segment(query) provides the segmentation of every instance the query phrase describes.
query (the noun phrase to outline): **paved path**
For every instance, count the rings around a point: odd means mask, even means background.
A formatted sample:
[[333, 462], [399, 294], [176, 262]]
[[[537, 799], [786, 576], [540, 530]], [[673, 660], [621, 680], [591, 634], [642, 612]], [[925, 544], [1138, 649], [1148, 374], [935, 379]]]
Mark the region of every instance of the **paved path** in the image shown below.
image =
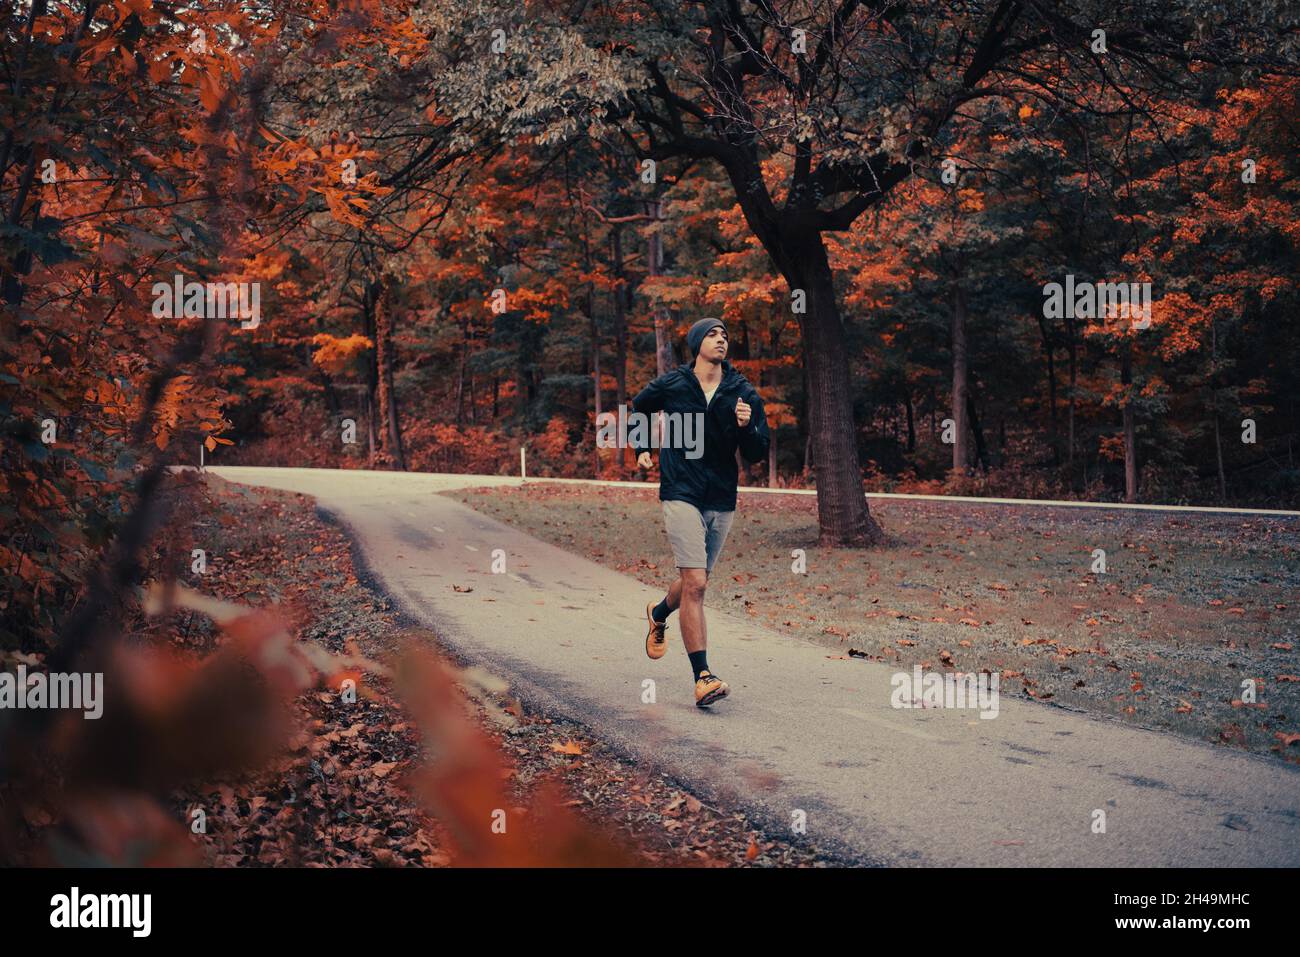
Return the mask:
[[[378, 582], [412, 614], [425, 620], [457, 651], [512, 681], [523, 696], [573, 718], [622, 751], [675, 775], [703, 797], [739, 804], [774, 828], [789, 833], [796, 811], [805, 811], [809, 838], [858, 863], [945, 866], [1024, 865], [1073, 866], [1300, 866], [1300, 769], [1255, 756], [1122, 725], [1003, 695], [994, 720], [967, 709], [896, 709], [891, 706], [893, 668], [880, 663], [828, 658], [828, 649], [763, 629], [748, 620], [709, 610], [710, 659], [734, 690], [709, 713], [694, 708], [688, 665], [674, 629], [670, 654], [656, 663], [644, 657], [644, 604], [660, 595], [637, 581], [525, 535], [436, 492], [485, 484], [518, 484], [514, 478], [324, 470], [210, 467], [209, 471], [227, 480], [312, 494], [350, 530]], [[646, 679], [655, 681], [657, 704], [641, 703]], [[496, 549], [505, 553], [506, 574], [491, 573]], [[1105, 811], [1105, 834], [1092, 834], [1094, 813]]]

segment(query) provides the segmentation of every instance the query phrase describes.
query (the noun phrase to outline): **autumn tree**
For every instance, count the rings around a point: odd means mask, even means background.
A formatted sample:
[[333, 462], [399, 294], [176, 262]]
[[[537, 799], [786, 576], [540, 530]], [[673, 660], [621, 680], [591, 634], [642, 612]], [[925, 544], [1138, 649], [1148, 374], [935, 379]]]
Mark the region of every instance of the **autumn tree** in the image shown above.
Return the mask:
[[[980, 98], [1005, 98], [1015, 105], [1046, 101], [1054, 109], [1092, 108], [1089, 95], [1108, 90], [1132, 100], [1143, 88], [1178, 87], [1178, 76], [1197, 63], [1230, 66], [1294, 58], [1294, 44], [1281, 50], [1277, 27], [1263, 9], [1246, 19], [1201, 2], [1100, 5], [1088, 10], [1013, 0], [968, 5], [841, 2], [679, 3], [647, 0], [606, 8], [577, 8], [583, 44], [569, 40], [564, 52], [602, 50], [618, 65], [635, 64], [636, 80], [602, 118], [619, 124], [648, 160], [712, 161], [724, 168], [747, 220], [794, 296], [807, 296], [808, 310], [799, 317], [808, 376], [821, 538], [826, 544], [859, 545], [882, 540], [862, 495], [843, 322], [825, 234], [845, 229], [932, 156], [950, 128], [971, 121], [963, 108]], [[764, 178], [763, 159], [780, 153], [791, 158], [789, 177], [778, 183]], [[534, 68], [539, 84], [552, 74]]]

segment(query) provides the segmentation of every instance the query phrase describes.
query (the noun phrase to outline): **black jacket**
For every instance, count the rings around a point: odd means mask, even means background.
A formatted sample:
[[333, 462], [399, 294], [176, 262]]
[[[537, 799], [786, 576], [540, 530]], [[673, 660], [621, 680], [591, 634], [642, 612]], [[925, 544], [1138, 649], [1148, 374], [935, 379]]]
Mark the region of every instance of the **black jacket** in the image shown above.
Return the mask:
[[[763, 460], [768, 454], [770, 439], [763, 403], [756, 390], [741, 373], [724, 360], [722, 378], [711, 402], [707, 401], [691, 364], [685, 364], [653, 380], [633, 399], [633, 411], [648, 415], [655, 412], [704, 413], [703, 453], [700, 458], [688, 459], [684, 447], [660, 449], [660, 500], [686, 501], [702, 510], [731, 511], [735, 509], [738, 471], [735, 454], [737, 447], [751, 464]], [[752, 407], [750, 423], [743, 429], [736, 424], [735, 407], [740, 398]], [[650, 448], [634, 448], [638, 455]]]

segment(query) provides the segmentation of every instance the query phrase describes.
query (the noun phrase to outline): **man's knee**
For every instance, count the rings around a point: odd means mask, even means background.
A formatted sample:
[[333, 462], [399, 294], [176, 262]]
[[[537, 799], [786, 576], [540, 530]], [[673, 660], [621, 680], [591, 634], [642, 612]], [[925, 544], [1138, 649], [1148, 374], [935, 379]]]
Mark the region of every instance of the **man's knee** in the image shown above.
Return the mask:
[[682, 569], [681, 574], [683, 597], [698, 600], [703, 600], [707, 584], [707, 572], [703, 569]]

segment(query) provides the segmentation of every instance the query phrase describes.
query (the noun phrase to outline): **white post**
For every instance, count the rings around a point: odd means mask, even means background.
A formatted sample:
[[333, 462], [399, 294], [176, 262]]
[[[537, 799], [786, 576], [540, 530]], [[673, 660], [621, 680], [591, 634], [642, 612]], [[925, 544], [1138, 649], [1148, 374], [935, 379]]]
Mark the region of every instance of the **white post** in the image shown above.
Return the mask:
[[526, 481], [526, 446], [521, 445], [520, 450], [520, 460], [521, 482]]
[[205, 444], [201, 441], [200, 448], [200, 463], [199, 470], [204, 472], [204, 462]]

